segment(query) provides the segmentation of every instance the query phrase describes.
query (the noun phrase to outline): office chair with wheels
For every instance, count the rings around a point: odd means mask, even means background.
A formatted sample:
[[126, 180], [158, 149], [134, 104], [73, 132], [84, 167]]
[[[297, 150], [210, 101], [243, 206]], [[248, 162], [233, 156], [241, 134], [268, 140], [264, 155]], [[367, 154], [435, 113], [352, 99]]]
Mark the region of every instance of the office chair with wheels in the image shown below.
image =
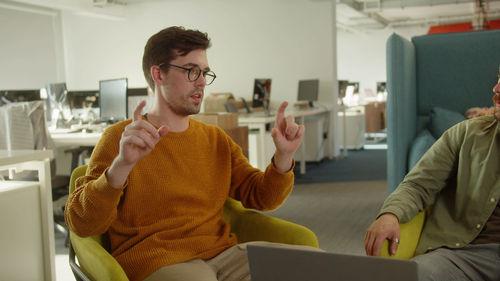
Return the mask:
[[[318, 241], [316, 235], [306, 227], [293, 223], [269, 216], [263, 214], [256, 211], [244, 208], [238, 201], [228, 198], [224, 206], [223, 217], [231, 226], [231, 231], [237, 235], [239, 243], [251, 241], [268, 241], [288, 244], [305, 245], [318, 247]], [[128, 280], [127, 276], [120, 265], [111, 255], [107, 250], [108, 243], [106, 234], [83, 238], [70, 231], [70, 251], [69, 262], [76, 279], [79, 280], [94, 280], [99, 281], [110, 280], [119, 281]], [[71, 195], [75, 188], [75, 180], [79, 177], [85, 175], [87, 165], [76, 167], [71, 176], [69, 191]], [[78, 262], [75, 259], [76, 255]]]

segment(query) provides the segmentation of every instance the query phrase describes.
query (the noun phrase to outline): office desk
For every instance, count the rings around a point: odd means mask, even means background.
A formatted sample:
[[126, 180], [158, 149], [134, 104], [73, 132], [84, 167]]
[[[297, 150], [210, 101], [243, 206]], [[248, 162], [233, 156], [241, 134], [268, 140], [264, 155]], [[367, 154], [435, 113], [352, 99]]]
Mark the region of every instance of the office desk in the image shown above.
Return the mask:
[[81, 155], [85, 155], [93, 149], [99, 140], [102, 133], [85, 133], [81, 132], [73, 133], [61, 133], [51, 132], [51, 137], [55, 146], [54, 152], [56, 160], [56, 165], [57, 169], [56, 174], [61, 175], [70, 175], [73, 169], [82, 164], [79, 160]]
[[84, 133], [80, 132], [78, 133], [50, 133], [56, 147], [77, 146], [95, 146], [103, 133]]
[[[262, 113], [257, 113], [253, 114], [239, 115], [238, 120], [239, 126], [248, 126], [249, 129], [257, 131], [257, 168], [264, 170], [269, 163], [266, 163], [264, 149], [266, 129], [267, 125], [272, 128], [274, 124], [276, 116], [267, 116]], [[76, 146], [95, 146], [101, 135], [101, 133], [76, 133], [56, 134], [52, 133], [51, 135], [54, 141], [56, 148]], [[301, 110], [288, 110], [285, 112], [285, 116], [291, 115], [295, 117], [297, 123], [303, 125], [305, 120], [308, 116], [325, 115], [325, 117], [329, 122], [332, 109], [326, 106], [316, 108], [312, 108]], [[306, 171], [305, 152], [306, 154], [306, 142], [304, 136], [300, 150], [301, 155], [300, 159], [300, 173], [305, 175]], [[333, 134], [328, 132], [327, 137], [328, 143], [333, 143]], [[333, 159], [333, 151], [328, 150], [328, 157]]]
[[362, 149], [365, 143], [365, 114], [360, 111], [346, 111], [344, 116], [344, 112], [338, 112], [338, 116], [341, 121], [339, 124], [340, 131], [342, 134], [340, 145], [344, 150], [344, 153], [348, 149]]
[[0, 150], [0, 170], [7, 170], [13, 168], [17, 170], [38, 170], [38, 182], [14, 181], [0, 181], [0, 224], [3, 228], [0, 232], [0, 275], [2, 280], [38, 280], [55, 281], [55, 249], [50, 169], [50, 160], [53, 156], [53, 152], [49, 150], [44, 151], [40, 150]]
[[[238, 120], [240, 126], [248, 126], [250, 130], [257, 130], [257, 168], [264, 170], [269, 163], [266, 163], [264, 148], [266, 128], [268, 125], [271, 129], [275, 121], [276, 116], [266, 116], [262, 113], [240, 115]], [[326, 106], [315, 108], [311, 108], [300, 110], [290, 110], [285, 112], [285, 116], [291, 115], [295, 117], [297, 123], [303, 125], [306, 117], [323, 114], [329, 122], [332, 109]], [[306, 145], [305, 138], [304, 136], [300, 151], [301, 155], [300, 168], [300, 174], [306, 174], [306, 164], [305, 159]], [[331, 133], [328, 133], [327, 138], [329, 143], [333, 143], [333, 137]], [[328, 157], [333, 159], [333, 152], [329, 150]]]

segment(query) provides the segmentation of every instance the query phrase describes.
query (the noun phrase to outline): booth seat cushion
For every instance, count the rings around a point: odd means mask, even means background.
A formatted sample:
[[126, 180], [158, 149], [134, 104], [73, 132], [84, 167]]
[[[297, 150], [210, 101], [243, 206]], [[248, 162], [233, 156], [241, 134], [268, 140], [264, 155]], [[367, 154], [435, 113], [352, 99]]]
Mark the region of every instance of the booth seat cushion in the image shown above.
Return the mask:
[[408, 158], [408, 169], [411, 170], [424, 154], [434, 143], [436, 139], [427, 129], [423, 129], [417, 136], [413, 141], [410, 147]]
[[445, 131], [454, 125], [460, 122], [465, 120], [465, 117], [461, 113], [443, 108], [439, 107], [433, 107], [431, 110], [431, 117], [430, 123], [428, 128], [430, 132], [436, 139], [440, 137]]

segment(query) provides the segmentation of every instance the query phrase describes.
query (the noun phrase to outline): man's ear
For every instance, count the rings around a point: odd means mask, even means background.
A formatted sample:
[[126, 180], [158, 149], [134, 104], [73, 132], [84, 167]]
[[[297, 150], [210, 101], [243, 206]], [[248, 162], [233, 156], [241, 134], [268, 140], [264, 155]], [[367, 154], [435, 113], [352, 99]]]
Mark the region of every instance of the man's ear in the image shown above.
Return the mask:
[[151, 76], [155, 84], [163, 84], [165, 76], [162, 75], [162, 72], [160, 67], [156, 65], [154, 65], [150, 68]]

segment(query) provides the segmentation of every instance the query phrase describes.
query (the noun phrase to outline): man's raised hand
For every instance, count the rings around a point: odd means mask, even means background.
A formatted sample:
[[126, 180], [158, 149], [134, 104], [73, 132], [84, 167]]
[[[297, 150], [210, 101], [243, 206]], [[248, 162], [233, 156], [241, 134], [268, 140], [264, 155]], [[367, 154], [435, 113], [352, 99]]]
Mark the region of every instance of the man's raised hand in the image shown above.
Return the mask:
[[278, 169], [284, 172], [290, 169], [293, 157], [294, 154], [300, 145], [305, 131], [304, 126], [296, 124], [294, 117], [290, 115], [285, 118], [285, 110], [288, 104], [285, 100], [280, 106], [278, 110], [275, 122], [275, 125], [272, 131], [272, 136], [276, 147], [276, 151], [274, 159], [274, 163]]
[[142, 119], [142, 110], [147, 103], [143, 100], [135, 109], [132, 122], [126, 126], [122, 134], [122, 137], [120, 141], [120, 151], [119, 156], [125, 165], [135, 164], [139, 160], [151, 152], [161, 138], [168, 133], [168, 126], [163, 126], [157, 129], [150, 123]]
[[152, 124], [147, 121], [142, 119], [142, 110], [147, 103], [143, 100], [135, 109], [132, 122], [126, 126], [121, 136], [119, 152], [118, 156], [115, 158], [106, 175], [110, 184], [115, 187], [121, 187], [125, 182], [134, 165], [141, 159], [152, 151], [161, 138], [167, 134], [169, 130], [167, 126], [162, 126], [157, 130]]

